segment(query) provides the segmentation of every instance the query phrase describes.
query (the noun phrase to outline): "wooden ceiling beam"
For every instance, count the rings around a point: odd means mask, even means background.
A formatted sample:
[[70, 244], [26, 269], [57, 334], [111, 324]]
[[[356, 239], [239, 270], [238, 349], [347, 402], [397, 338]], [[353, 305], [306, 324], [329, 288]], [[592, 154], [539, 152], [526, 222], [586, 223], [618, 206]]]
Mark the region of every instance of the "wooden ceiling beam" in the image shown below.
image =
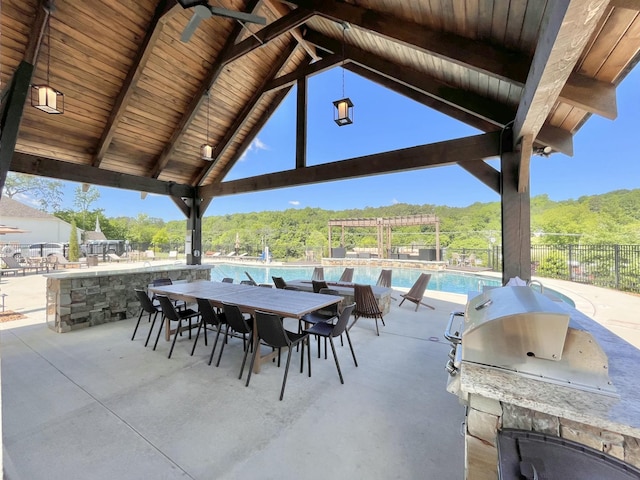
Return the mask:
[[126, 108], [134, 92], [135, 87], [160, 36], [167, 22], [174, 14], [183, 9], [173, 0], [159, 0], [156, 6], [153, 17], [131, 65], [113, 106], [100, 139], [97, 144], [92, 163], [93, 167], [99, 167], [112, 141], [119, 123], [126, 114]]
[[610, 0], [609, 5], [613, 7], [624, 8], [637, 11], [640, 11], [640, 0]]
[[333, 54], [326, 56], [320, 60], [310, 64], [306, 64], [299, 67], [294, 71], [288, 74], [275, 78], [265, 86], [265, 90], [268, 91], [290, 87], [296, 84], [298, 80], [321, 73], [330, 69], [341, 63], [343, 58], [341, 54]]
[[[558, 0], [551, 3], [545, 13], [537, 46], [524, 90], [518, 108], [513, 125], [514, 137], [514, 146], [521, 142], [522, 137], [530, 135], [533, 139], [537, 137], [549, 114], [559, 97], [562, 89], [572, 72], [585, 46], [589, 40], [608, 6], [607, 2], [591, 2], [586, 9], [583, 0]], [[519, 181], [519, 188], [528, 184], [528, 169], [525, 161], [521, 163], [520, 175], [527, 178]]]
[[[486, 98], [474, 93], [455, 88], [415, 70], [389, 61], [352, 46], [345, 46], [345, 55], [348, 61], [345, 68], [400, 93], [453, 118], [486, 132], [501, 128], [508, 124], [515, 118], [516, 109]], [[573, 144], [571, 134], [558, 128], [545, 125], [540, 140], [541, 146], [550, 146], [553, 150], [573, 156]], [[328, 51], [342, 48], [339, 42], [309, 30], [307, 37], [311, 42]], [[435, 101], [428, 101], [424, 98], [416, 98], [413, 92], [418, 92], [427, 97], [431, 97]]]
[[[227, 39], [218, 59], [211, 68], [201, 87], [187, 107], [174, 132], [159, 157], [151, 176], [157, 179], [166, 166], [176, 147], [180, 142], [209, 90], [227, 64], [255, 50], [264, 44], [297, 27], [313, 16], [312, 12], [301, 9], [296, 10], [265, 27], [246, 39], [236, 44], [236, 42], [244, 29], [242, 25], [237, 23], [232, 33]], [[248, 5], [248, 11], [253, 11], [261, 0], [251, 0]]]
[[286, 50], [282, 52], [277, 62], [273, 65], [268, 73], [257, 88], [255, 92], [238, 114], [236, 118], [216, 147], [214, 151], [214, 157], [199, 174], [193, 183], [196, 185], [201, 185], [216, 164], [225, 153], [238, 133], [243, 127], [265, 92], [265, 86], [275, 78], [278, 74], [289, 62], [296, 51], [298, 45], [295, 41], [290, 43]]
[[[382, 13], [346, 3], [321, 0], [301, 0], [294, 3], [310, 8], [326, 18], [339, 22], [347, 22], [375, 34], [417, 49], [445, 60], [521, 87], [525, 84], [530, 64], [531, 58], [506, 49], [499, 48], [488, 43], [426, 28], [419, 24]], [[579, 74], [575, 74], [566, 79], [567, 88], [561, 89], [559, 100], [607, 118], [615, 118], [616, 113], [615, 100], [615, 89], [613, 85], [598, 81]]]
[[103, 186], [178, 197], [193, 197], [195, 190], [192, 186], [143, 177], [136, 175], [124, 174], [87, 165], [75, 164], [61, 161], [51, 158], [17, 152], [14, 152], [11, 164], [11, 170], [16, 172], [81, 183], [86, 183]]
[[[307, 53], [314, 61], [318, 61], [321, 57], [318, 54], [315, 47], [304, 39], [303, 31], [298, 27], [291, 30], [291, 34], [297, 42]], [[290, 9], [285, 5], [279, 2], [272, 0], [263, 0], [263, 3], [267, 9], [273, 13], [277, 17], [282, 17], [291, 12]]]
[[460, 166], [498, 194], [500, 193], [500, 172], [485, 162], [471, 161], [461, 161], [457, 164]]
[[313, 166], [209, 185], [200, 189], [204, 196], [220, 196], [274, 189], [339, 180], [453, 164], [463, 160], [470, 161], [479, 161], [500, 155], [500, 132], [485, 134], [397, 150]]
[[[217, 176], [218, 180], [212, 184], [220, 184], [225, 177], [250, 146], [259, 133], [288, 94], [292, 87], [286, 87], [277, 92], [270, 106], [262, 115], [244, 138], [242, 142], [238, 147], [236, 152], [230, 160], [221, 170]], [[211, 197], [209, 185], [200, 187], [201, 196], [204, 198]]]
[[36, 65], [39, 54], [42, 44], [47, 22], [54, 7], [53, 0], [40, 0], [36, 9], [36, 16], [31, 26], [31, 31], [28, 38], [28, 42], [25, 51], [24, 60], [32, 65]]

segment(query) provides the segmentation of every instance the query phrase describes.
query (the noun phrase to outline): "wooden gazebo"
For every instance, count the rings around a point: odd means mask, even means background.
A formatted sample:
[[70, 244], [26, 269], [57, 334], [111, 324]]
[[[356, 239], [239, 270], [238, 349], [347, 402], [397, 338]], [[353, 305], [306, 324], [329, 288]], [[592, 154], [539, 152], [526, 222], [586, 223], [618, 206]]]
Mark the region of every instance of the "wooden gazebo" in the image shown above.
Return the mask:
[[[206, 8], [206, 1], [140, 0], [23, 0], [3, 0], [1, 9], [0, 64], [2, 91], [0, 154], [0, 187], [10, 171], [170, 196], [187, 218], [188, 230], [194, 234], [190, 263], [200, 263], [202, 216], [214, 197], [362, 176], [456, 164], [502, 196], [504, 277], [530, 278], [529, 163], [533, 154], [573, 153], [572, 137], [592, 114], [616, 118], [616, 87], [640, 59], [640, 0], [343, 0], [220, 0], [212, 3], [218, 13], [202, 19], [189, 36], [186, 25]], [[474, 136], [311, 166], [306, 163], [306, 105], [308, 77], [344, 63], [345, 68], [485, 132]], [[297, 99], [296, 156], [289, 170], [226, 182], [225, 177], [294, 85]], [[32, 87], [49, 84], [64, 94], [64, 114], [51, 116], [33, 107]], [[265, 23], [242, 23], [232, 18], [238, 11], [256, 15]], [[213, 147], [208, 158], [201, 157], [200, 146], [206, 143]], [[500, 170], [483, 160], [500, 157]]]

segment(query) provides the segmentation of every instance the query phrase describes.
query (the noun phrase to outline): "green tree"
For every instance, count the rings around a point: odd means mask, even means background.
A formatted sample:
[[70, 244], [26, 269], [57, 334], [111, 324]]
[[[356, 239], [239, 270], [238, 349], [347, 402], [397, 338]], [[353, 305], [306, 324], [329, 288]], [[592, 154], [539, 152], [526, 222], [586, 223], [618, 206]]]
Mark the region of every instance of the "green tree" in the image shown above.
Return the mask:
[[34, 197], [39, 204], [42, 211], [51, 212], [58, 210], [62, 202], [63, 194], [63, 182], [58, 180], [52, 180], [42, 177], [12, 172], [8, 172], [3, 189], [3, 194], [10, 198], [17, 196], [23, 196]]
[[68, 256], [70, 261], [78, 261], [80, 254], [78, 239], [78, 234], [76, 224], [74, 219], [71, 224], [71, 229], [69, 243], [69, 251]]

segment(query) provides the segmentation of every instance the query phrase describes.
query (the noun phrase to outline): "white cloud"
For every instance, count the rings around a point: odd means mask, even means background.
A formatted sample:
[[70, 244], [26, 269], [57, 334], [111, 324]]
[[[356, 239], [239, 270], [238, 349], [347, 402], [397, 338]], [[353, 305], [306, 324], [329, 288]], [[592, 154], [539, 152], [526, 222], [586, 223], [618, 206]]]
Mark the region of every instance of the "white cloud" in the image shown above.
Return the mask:
[[251, 143], [249, 146], [243, 153], [239, 160], [240, 161], [244, 161], [248, 153], [260, 150], [269, 150], [269, 147], [263, 142], [258, 138], [256, 137]]
[[295, 206], [299, 206], [300, 205], [300, 201], [294, 200], [292, 200], [288, 202], [290, 204]]

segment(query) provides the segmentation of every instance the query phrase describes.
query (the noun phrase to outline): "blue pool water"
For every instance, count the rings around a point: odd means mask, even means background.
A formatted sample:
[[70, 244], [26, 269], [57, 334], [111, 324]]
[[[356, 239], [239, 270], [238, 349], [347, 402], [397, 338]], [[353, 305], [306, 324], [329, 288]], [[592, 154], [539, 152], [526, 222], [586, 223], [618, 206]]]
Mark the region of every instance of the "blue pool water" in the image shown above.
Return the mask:
[[[247, 280], [245, 270], [259, 283], [273, 283], [271, 276], [283, 277], [285, 281], [297, 279], [311, 279], [314, 267], [304, 266], [257, 266], [216, 264], [211, 274], [214, 281], [220, 281], [225, 277], [230, 277], [234, 279], [234, 283], [238, 283], [242, 280]], [[500, 286], [501, 282], [497, 279], [472, 275], [466, 275], [462, 273], [438, 272], [430, 272], [432, 276], [428, 286], [428, 290], [442, 291], [454, 293], [466, 294], [470, 291], [479, 290], [482, 285], [495, 286]], [[422, 271], [413, 269], [405, 269], [393, 268], [392, 279], [392, 287], [410, 288], [415, 282]], [[356, 267], [354, 270], [353, 283], [375, 284], [381, 271], [381, 267]], [[324, 267], [324, 278], [328, 281], [338, 281], [345, 267]]]
[[[210, 274], [213, 281], [220, 281], [225, 277], [232, 277], [235, 283], [248, 279], [244, 272], [247, 271], [257, 283], [273, 283], [272, 276], [282, 277], [285, 281], [297, 279], [311, 279], [314, 267], [304, 266], [260, 266], [217, 264]], [[471, 291], [481, 290], [483, 286], [501, 286], [501, 280], [497, 278], [459, 273], [432, 271], [432, 276], [427, 289], [452, 293], [466, 294]], [[422, 271], [414, 269], [393, 268], [392, 279], [392, 287], [411, 288]], [[381, 271], [381, 267], [354, 267], [353, 283], [375, 284]], [[324, 267], [324, 278], [328, 281], [335, 281], [339, 279], [345, 267]], [[574, 302], [568, 297], [556, 291], [546, 288], [544, 293], [551, 293], [570, 305], [575, 306]]]

